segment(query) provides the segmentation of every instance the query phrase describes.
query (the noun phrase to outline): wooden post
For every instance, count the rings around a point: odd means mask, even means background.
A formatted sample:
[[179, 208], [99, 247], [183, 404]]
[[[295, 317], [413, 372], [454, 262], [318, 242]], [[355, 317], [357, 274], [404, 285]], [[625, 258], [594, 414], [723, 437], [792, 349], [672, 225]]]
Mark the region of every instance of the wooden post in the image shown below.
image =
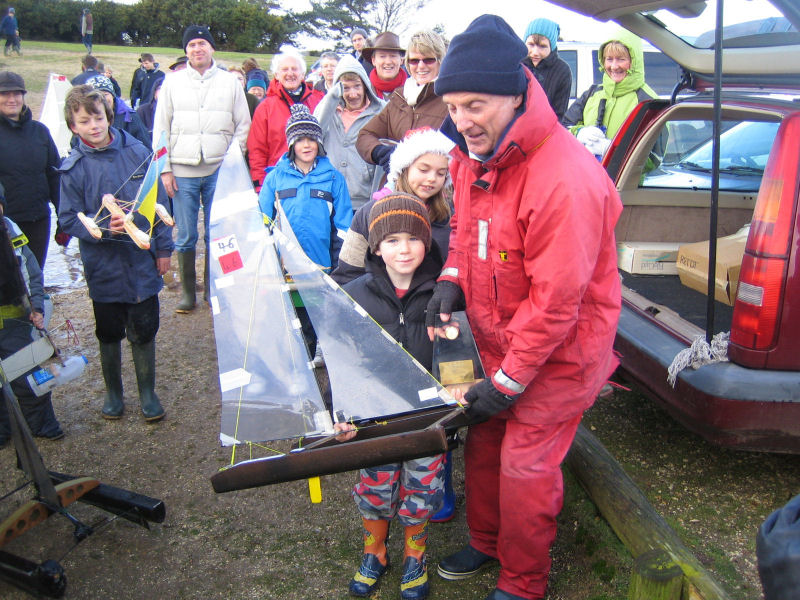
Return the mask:
[[655, 510], [644, 495], [616, 461], [596, 438], [581, 425], [578, 429], [576, 436], [565, 462], [575, 475], [603, 516], [634, 557], [654, 549], [664, 549], [684, 573], [691, 599], [696, 591], [703, 600], [730, 600], [729, 595], [711, 576], [668, 524]]
[[683, 580], [683, 573], [679, 566], [674, 562], [667, 552], [660, 550], [651, 550], [636, 558], [631, 576], [628, 594], [628, 600], [680, 600]]

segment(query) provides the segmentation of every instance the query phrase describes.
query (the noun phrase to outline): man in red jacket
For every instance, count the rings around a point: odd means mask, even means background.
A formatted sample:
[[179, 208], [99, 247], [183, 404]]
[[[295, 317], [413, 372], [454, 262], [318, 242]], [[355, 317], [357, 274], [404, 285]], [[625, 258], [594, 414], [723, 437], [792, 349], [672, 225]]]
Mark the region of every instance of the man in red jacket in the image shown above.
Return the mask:
[[439, 562], [438, 573], [449, 580], [469, 577], [494, 558], [502, 565], [497, 585], [486, 600], [544, 599], [550, 567], [549, 549], [556, 535], [556, 518], [564, 502], [560, 465], [571, 444], [581, 417], [617, 364], [612, 349], [621, 302], [614, 231], [622, 206], [615, 188], [598, 162], [560, 125], [536, 79], [520, 65], [528, 51], [508, 24], [499, 17], [484, 14], [452, 40], [434, 88], [450, 111], [441, 129], [457, 144], [451, 165], [455, 206], [448, 258], [428, 310], [429, 326], [438, 312], [443, 319], [464, 302], [487, 377], [466, 394], [469, 415], [482, 423], [470, 426], [465, 447], [467, 522], [471, 533], [468, 546]]
[[276, 165], [281, 157], [288, 149], [285, 133], [285, 128], [290, 115], [290, 107], [294, 104], [303, 103], [313, 112], [325, 94], [304, 83], [306, 64], [304, 58], [296, 50], [288, 49], [273, 58], [271, 68], [274, 78], [270, 83], [265, 97], [258, 105], [253, 115], [252, 122], [247, 142], [249, 166], [252, 180], [258, 191], [263, 183], [266, 168]]

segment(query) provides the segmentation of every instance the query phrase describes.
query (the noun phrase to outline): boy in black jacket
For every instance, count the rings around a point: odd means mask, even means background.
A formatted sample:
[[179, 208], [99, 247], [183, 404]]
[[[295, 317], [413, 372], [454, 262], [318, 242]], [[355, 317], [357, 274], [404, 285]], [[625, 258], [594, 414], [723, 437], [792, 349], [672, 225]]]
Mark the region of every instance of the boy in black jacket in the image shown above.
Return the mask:
[[[436, 246], [431, 247], [431, 227], [426, 206], [415, 197], [404, 193], [393, 193], [376, 202], [369, 214], [369, 251], [366, 261], [366, 273], [345, 285], [344, 290], [429, 371], [432, 365], [432, 346], [425, 324], [425, 310], [442, 266], [441, 256]], [[428, 587], [425, 554], [428, 521], [443, 501], [444, 454], [361, 470], [353, 495], [364, 523], [364, 551], [360, 568], [350, 583], [350, 595], [365, 597], [370, 595], [388, 566], [388, 558], [385, 543], [390, 522], [395, 516], [405, 528], [405, 544], [401, 593], [401, 598], [418, 600], [427, 597]], [[345, 432], [353, 426], [341, 424], [336, 427]]]

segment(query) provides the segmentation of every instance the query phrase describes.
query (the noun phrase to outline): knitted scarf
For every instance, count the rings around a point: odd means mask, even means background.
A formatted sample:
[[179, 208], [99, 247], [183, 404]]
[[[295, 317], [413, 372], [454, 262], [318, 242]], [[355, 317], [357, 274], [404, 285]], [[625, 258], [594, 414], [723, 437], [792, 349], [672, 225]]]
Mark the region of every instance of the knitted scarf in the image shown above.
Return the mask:
[[379, 78], [376, 72], [376, 69], [372, 69], [369, 74], [370, 81], [374, 89], [382, 96], [387, 95], [399, 87], [403, 86], [408, 76], [406, 72], [402, 69], [399, 70], [398, 75], [391, 80], [383, 80]]

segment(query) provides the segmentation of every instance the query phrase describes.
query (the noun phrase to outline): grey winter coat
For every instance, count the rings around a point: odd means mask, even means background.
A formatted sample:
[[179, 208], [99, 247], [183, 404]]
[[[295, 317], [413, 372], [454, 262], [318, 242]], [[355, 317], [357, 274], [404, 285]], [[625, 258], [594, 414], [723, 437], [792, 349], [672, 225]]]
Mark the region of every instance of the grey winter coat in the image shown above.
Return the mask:
[[[334, 167], [343, 174], [347, 182], [354, 211], [370, 200], [374, 175], [376, 166], [363, 161], [356, 148], [356, 142], [360, 129], [382, 110], [385, 102], [376, 96], [365, 71], [358, 61], [346, 54], [339, 62], [334, 73], [334, 85], [314, 110], [314, 115], [320, 123], [323, 133], [323, 144], [326, 154]], [[369, 104], [346, 132], [337, 110], [338, 106], [344, 107], [340, 77], [346, 73], [355, 73], [362, 81]]]

